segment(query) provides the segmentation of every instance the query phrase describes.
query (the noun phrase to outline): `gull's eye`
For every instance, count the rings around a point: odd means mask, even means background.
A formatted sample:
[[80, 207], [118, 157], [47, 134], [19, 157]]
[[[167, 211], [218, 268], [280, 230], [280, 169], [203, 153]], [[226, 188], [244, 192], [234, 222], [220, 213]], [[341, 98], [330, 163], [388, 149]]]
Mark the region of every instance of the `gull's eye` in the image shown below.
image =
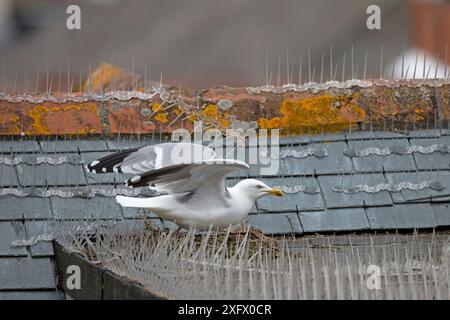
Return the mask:
[[261, 185], [256, 185], [257, 190], [258, 189], [261, 189], [265, 187]]

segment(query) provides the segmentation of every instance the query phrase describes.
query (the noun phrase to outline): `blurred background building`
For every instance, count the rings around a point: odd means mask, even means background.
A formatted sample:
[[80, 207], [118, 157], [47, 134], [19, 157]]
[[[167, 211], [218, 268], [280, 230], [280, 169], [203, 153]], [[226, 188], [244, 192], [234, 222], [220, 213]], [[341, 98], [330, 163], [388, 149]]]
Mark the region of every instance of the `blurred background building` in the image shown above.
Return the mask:
[[[379, 78], [382, 70], [383, 76], [412, 77], [415, 69], [417, 78], [444, 74], [447, 69], [444, 61], [450, 62], [450, 55], [445, 53], [449, 42], [450, 18], [450, 1], [390, 0], [315, 0], [219, 0], [168, 1], [154, 0], [92, 0], [78, 1], [56, 0], [0, 0], [0, 53], [2, 61], [1, 91], [21, 90], [31, 82], [45, 87], [47, 69], [51, 79], [66, 78], [67, 69], [73, 77], [84, 77], [89, 71], [89, 64], [93, 68], [103, 61], [117, 65], [144, 75], [146, 67], [149, 79], [158, 80], [162, 71], [165, 82], [186, 87], [209, 87], [216, 84], [239, 85], [256, 85], [266, 83], [266, 58], [267, 52], [272, 83], [285, 83], [289, 80], [298, 83], [300, 55], [302, 60], [301, 81], [328, 81], [332, 72], [337, 80], [363, 76]], [[66, 6], [76, 3], [81, 7], [81, 30], [66, 29]], [[377, 4], [381, 9], [381, 30], [369, 30], [366, 26], [367, 6]], [[308, 65], [308, 50], [310, 54], [310, 69]], [[330, 48], [332, 48], [332, 62], [330, 58]]]

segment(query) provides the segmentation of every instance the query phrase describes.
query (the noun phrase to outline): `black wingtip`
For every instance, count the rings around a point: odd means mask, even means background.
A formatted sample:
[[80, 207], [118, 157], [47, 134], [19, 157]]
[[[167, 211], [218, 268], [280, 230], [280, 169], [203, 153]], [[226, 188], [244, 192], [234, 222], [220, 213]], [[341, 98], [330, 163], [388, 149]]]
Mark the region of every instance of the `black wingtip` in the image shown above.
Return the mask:
[[89, 172], [96, 173], [122, 173], [120, 166], [123, 160], [130, 154], [139, 149], [137, 148], [130, 149], [114, 153], [93, 161], [85, 167]]

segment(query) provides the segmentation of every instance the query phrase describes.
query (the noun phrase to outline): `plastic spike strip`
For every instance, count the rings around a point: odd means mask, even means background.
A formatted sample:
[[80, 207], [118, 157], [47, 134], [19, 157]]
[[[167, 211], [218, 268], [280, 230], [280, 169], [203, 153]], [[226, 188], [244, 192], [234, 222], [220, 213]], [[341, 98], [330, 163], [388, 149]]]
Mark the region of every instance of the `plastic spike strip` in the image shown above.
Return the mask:
[[285, 149], [281, 151], [279, 156], [273, 155], [267, 156], [266, 154], [260, 153], [261, 157], [268, 158], [272, 159], [273, 160], [289, 158], [294, 158], [301, 159], [309, 157], [323, 158], [327, 156], [328, 156], [328, 152], [326, 148], [313, 148], [309, 147], [311, 148], [300, 149], [302, 150], [289, 149]]
[[309, 91], [316, 93], [324, 90], [335, 89], [349, 89], [353, 87], [368, 88], [375, 85], [393, 88], [401, 86], [405, 86], [413, 88], [423, 85], [430, 85], [434, 87], [438, 87], [449, 83], [448, 79], [445, 78], [435, 79], [405, 82], [401, 79], [397, 80], [378, 80], [374, 81], [353, 79], [354, 80], [338, 81], [328, 81], [324, 83], [310, 82], [298, 85], [291, 83], [283, 85], [265, 85], [253, 87], [247, 87], [247, 92], [250, 94], [257, 94], [266, 93], [283, 94], [287, 92], [302, 92]]
[[[0, 196], [12, 195], [19, 197], [28, 197], [32, 196], [35, 197], [46, 198], [56, 196], [62, 198], [92, 198], [96, 196], [110, 197], [114, 197], [118, 195], [131, 196], [142, 196], [140, 195], [150, 196], [148, 191], [140, 189], [121, 188], [115, 189], [108, 189], [92, 188], [88, 190], [73, 190], [51, 189], [40, 191], [33, 188], [28, 189], [8, 188], [2, 188], [0, 191]], [[159, 194], [155, 190], [151, 195], [151, 196], [155, 196]]]
[[354, 194], [362, 192], [368, 193], [372, 194], [384, 191], [395, 192], [400, 192], [404, 190], [419, 191], [427, 188], [436, 191], [441, 191], [445, 189], [445, 186], [441, 182], [437, 181], [423, 181], [416, 183], [408, 182], [404, 181], [396, 184], [390, 183], [381, 183], [373, 186], [364, 184], [360, 184], [355, 186], [349, 187], [344, 187], [336, 186], [332, 187], [332, 191], [336, 192], [348, 194]]
[[0, 164], [4, 164], [7, 165], [12, 166], [20, 164], [34, 165], [45, 164], [56, 165], [65, 164], [65, 163], [74, 165], [83, 163], [81, 158], [77, 155], [63, 156], [40, 156], [36, 157], [29, 155], [24, 156], [0, 156]]
[[317, 186], [309, 185], [296, 185], [292, 187], [286, 186], [274, 186], [274, 188], [280, 189], [283, 193], [290, 194], [304, 193], [307, 194], [316, 194], [321, 192]]
[[407, 148], [404, 148], [400, 146], [394, 146], [386, 148], [371, 147], [362, 149], [361, 150], [349, 149], [342, 152], [349, 157], [365, 157], [373, 155], [383, 156], [387, 156], [393, 154], [398, 155], [402, 155], [415, 153], [428, 154], [438, 152], [442, 154], [446, 154], [450, 153], [450, 146], [443, 145], [439, 144], [435, 144], [427, 146], [413, 145]]

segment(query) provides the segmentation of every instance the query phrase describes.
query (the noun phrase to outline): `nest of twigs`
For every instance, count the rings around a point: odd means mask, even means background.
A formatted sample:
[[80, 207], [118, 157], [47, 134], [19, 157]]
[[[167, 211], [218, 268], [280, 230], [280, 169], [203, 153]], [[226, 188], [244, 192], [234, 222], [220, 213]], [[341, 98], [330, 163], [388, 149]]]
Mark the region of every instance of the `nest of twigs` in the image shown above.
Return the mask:
[[[196, 249], [206, 242], [206, 246], [212, 249], [220, 244], [225, 243], [230, 252], [229, 253], [231, 256], [235, 251], [245, 241], [249, 248], [251, 253], [255, 252], [262, 249], [272, 251], [272, 253], [276, 253], [280, 250], [279, 245], [279, 237], [264, 235], [262, 231], [253, 227], [239, 225], [225, 229], [216, 229], [212, 228], [208, 231], [196, 232], [193, 238]], [[156, 240], [164, 234], [168, 235], [171, 232], [170, 229], [160, 229], [147, 218], [144, 222], [146, 232], [140, 235]], [[173, 241], [182, 241], [187, 235], [187, 230], [173, 233]]]

